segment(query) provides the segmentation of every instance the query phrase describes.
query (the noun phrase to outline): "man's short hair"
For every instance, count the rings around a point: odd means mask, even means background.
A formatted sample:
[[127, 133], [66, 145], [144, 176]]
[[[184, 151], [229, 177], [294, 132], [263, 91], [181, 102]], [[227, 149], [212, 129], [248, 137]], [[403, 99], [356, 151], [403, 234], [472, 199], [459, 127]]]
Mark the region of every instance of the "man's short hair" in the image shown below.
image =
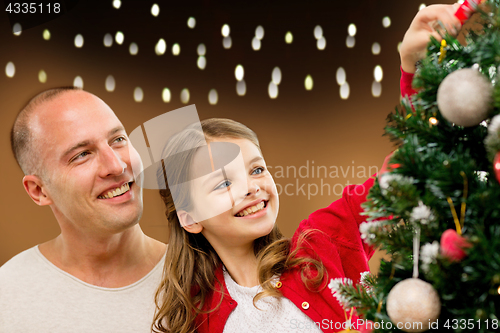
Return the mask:
[[33, 97], [19, 112], [15, 120], [11, 130], [11, 147], [17, 162], [21, 168], [25, 175], [35, 175], [42, 176], [45, 171], [42, 166], [39, 154], [40, 144], [39, 139], [35, 137], [32, 128], [31, 120], [34, 113], [38, 106], [45, 102], [49, 101], [66, 92], [71, 91], [81, 91], [81, 89], [76, 87], [59, 87], [44, 91]]

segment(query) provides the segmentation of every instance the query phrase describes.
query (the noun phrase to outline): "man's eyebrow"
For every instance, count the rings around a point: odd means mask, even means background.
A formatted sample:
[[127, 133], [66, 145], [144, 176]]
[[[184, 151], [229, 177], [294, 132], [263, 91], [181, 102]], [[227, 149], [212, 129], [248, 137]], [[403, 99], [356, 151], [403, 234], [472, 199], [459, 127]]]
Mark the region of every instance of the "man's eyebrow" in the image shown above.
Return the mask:
[[[76, 144], [64, 152], [63, 157], [64, 158], [70, 154], [74, 151], [82, 147], [84, 147], [89, 145], [93, 142], [89, 140], [85, 140]], [[121, 125], [114, 128], [108, 132], [108, 137], [113, 135], [121, 131], [125, 131], [124, 127]]]
[[125, 127], [124, 129], [123, 125], [119, 125], [121, 126], [118, 126], [114, 128], [110, 131], [108, 132], [108, 136], [111, 136], [115, 134], [120, 131], [125, 131]]
[[83, 147], [87, 146], [91, 144], [91, 141], [87, 140], [80, 142], [73, 146], [67, 150], [66, 151], [62, 156], [62, 158], [64, 158], [69, 155], [74, 151], [82, 147]]

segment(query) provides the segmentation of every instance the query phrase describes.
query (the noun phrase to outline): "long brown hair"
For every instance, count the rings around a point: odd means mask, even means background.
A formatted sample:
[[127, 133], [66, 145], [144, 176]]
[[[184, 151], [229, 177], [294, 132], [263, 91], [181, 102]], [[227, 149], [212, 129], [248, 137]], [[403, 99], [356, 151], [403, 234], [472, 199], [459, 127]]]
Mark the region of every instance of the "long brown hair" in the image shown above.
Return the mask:
[[[152, 328], [154, 332], [183, 333], [191, 333], [197, 331], [194, 322], [196, 315], [202, 311], [205, 299], [215, 288], [215, 272], [221, 261], [218, 255], [211, 245], [201, 233], [195, 234], [185, 231], [179, 221], [176, 208], [190, 211], [189, 191], [182, 191], [181, 187], [175, 186], [171, 189], [165, 181], [166, 189], [160, 190], [160, 195], [165, 205], [170, 234], [162, 280], [156, 293], [155, 300], [157, 309]], [[311, 258], [297, 258], [296, 254], [301, 248], [300, 244], [307, 241], [308, 232], [300, 236], [297, 247], [291, 252], [291, 239], [283, 237], [276, 224], [268, 235], [259, 238], [254, 241], [254, 252], [258, 260], [258, 278], [263, 290], [255, 296], [254, 302], [266, 296], [281, 296], [280, 292], [272, 286], [272, 279], [293, 266], [304, 264], [302, 272], [302, 279], [307, 286], [319, 286], [324, 279], [325, 273], [321, 261]], [[159, 177], [165, 174], [165, 169], [169, 170], [169, 182], [179, 183], [186, 182], [195, 150], [187, 148], [200, 146], [203, 142], [218, 138], [247, 139], [261, 149], [255, 133], [243, 124], [228, 119], [212, 118], [201, 122], [202, 133], [195, 125], [189, 127], [171, 139], [164, 150], [164, 157], [176, 154], [178, 158], [164, 160], [163, 170], [159, 170]], [[308, 274], [312, 267], [316, 274]], [[180, 190], [184, 193], [172, 193]], [[208, 312], [217, 310], [212, 308]], [[174, 196], [176, 201], [174, 206]]]

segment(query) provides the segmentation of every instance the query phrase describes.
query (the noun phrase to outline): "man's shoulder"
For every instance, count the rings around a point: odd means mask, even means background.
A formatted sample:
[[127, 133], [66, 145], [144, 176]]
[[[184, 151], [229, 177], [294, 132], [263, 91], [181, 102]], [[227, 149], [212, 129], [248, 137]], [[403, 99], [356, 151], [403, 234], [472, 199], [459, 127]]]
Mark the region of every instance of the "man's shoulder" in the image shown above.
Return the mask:
[[35, 246], [20, 253], [13, 257], [3, 265], [0, 268], [0, 281], [6, 282], [4, 280], [17, 279], [20, 275], [24, 275], [35, 268], [37, 260], [37, 247]]

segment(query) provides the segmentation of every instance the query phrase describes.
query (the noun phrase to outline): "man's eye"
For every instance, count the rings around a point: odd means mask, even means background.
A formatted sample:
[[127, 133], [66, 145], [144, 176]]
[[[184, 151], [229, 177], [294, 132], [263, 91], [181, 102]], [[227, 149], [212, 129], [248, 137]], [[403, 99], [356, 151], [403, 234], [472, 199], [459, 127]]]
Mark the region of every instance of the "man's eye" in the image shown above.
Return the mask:
[[77, 160], [85, 157], [91, 153], [87, 151], [84, 151], [74, 157], [72, 160], [72, 161], [76, 161]]
[[252, 174], [262, 174], [265, 170], [266, 169], [262, 167], [259, 167], [255, 168], [252, 172]]
[[115, 139], [115, 142], [121, 142], [125, 141], [125, 138], [123, 137], [119, 137]]
[[232, 184], [229, 180], [224, 180], [224, 181], [215, 187], [214, 190], [216, 190], [228, 187]]

